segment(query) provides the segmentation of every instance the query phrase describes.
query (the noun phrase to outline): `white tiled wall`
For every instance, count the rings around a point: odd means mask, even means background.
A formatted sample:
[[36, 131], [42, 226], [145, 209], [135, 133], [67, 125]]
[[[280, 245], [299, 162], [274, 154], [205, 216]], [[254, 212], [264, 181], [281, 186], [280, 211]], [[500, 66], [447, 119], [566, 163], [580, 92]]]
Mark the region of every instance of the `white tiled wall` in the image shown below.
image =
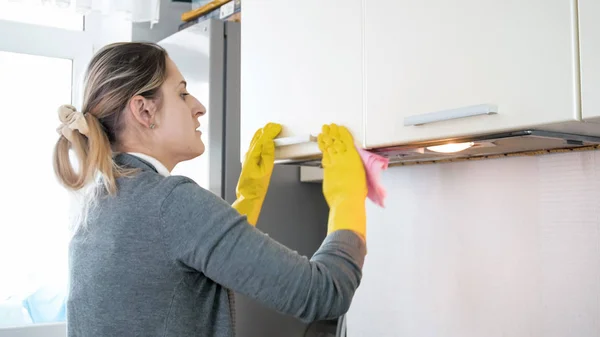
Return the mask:
[[348, 315], [348, 336], [473, 337], [533, 337], [600, 336], [600, 151], [446, 164], [391, 168], [382, 176], [389, 193], [385, 210], [368, 203], [368, 252], [363, 279]]

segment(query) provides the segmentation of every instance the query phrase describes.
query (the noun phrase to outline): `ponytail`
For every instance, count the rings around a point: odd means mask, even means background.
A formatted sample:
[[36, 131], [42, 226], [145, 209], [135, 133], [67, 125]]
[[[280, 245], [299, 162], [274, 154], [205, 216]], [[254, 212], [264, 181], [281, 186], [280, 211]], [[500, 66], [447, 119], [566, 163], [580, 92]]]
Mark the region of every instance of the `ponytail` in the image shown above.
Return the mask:
[[117, 190], [116, 179], [119, 175], [118, 172], [118, 166], [114, 163], [111, 146], [108, 138], [99, 121], [92, 115], [89, 113], [87, 119], [89, 127], [87, 161], [87, 169], [92, 172], [96, 172], [101, 175], [103, 185], [110, 195], [115, 195]]
[[[100, 123], [93, 115], [89, 114], [82, 115], [71, 106], [62, 106], [59, 110], [59, 115], [63, 124], [59, 129], [61, 135], [55, 146], [54, 155], [54, 169], [59, 182], [69, 190], [78, 191], [93, 181], [96, 176], [100, 174], [103, 185], [110, 195], [114, 195], [117, 191], [116, 180], [118, 169], [112, 158], [112, 151], [109, 140]], [[78, 171], [73, 167], [69, 150], [73, 150], [78, 162]]]

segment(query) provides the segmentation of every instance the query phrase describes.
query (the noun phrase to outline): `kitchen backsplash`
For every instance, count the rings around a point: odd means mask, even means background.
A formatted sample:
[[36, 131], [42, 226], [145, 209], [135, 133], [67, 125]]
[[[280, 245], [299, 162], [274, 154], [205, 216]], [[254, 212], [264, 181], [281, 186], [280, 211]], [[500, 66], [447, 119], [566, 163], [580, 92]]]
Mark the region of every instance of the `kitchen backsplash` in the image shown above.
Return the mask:
[[348, 336], [474, 337], [487, 336], [531, 337], [600, 336], [600, 151], [528, 157], [521, 157], [471, 162], [390, 168], [382, 177], [389, 191], [385, 210], [368, 202], [368, 253], [364, 269], [364, 277], [348, 315]]

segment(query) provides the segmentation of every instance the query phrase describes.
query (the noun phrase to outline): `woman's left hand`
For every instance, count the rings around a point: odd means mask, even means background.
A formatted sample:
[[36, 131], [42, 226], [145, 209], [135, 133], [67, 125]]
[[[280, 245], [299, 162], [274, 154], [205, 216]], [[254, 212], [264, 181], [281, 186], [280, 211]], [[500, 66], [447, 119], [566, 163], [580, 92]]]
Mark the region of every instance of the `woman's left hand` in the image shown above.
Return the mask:
[[255, 226], [257, 222], [268, 188], [274, 166], [275, 152], [275, 148], [274, 139], [278, 136], [282, 129], [281, 125], [274, 123], [268, 123], [267, 125], [256, 132], [251, 142], [250, 147], [245, 157], [242, 168], [236, 191], [237, 200], [232, 205], [239, 213], [247, 216], [249, 223]]

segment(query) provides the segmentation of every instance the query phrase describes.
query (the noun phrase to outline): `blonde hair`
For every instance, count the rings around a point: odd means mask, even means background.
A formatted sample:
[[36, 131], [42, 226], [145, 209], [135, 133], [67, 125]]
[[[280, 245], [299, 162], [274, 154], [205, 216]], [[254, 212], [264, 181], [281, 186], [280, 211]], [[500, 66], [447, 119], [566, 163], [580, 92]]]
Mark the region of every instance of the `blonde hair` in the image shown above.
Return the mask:
[[[167, 75], [166, 67], [167, 53], [162, 47], [152, 43], [139, 43], [127, 42], [107, 45], [95, 54], [88, 67], [85, 77], [85, 85], [82, 112], [87, 124], [85, 135], [76, 130], [69, 138], [61, 135], [55, 146], [53, 162], [55, 173], [60, 183], [70, 191], [79, 191], [99, 178], [105, 191], [112, 196], [117, 193], [117, 178], [129, 175], [133, 170], [120, 167], [113, 161], [113, 152], [120, 139], [124, 127], [122, 117], [132, 97], [139, 95], [152, 99], [160, 100], [160, 89]], [[77, 171], [73, 166], [69, 156], [72, 149], [78, 161]]]

